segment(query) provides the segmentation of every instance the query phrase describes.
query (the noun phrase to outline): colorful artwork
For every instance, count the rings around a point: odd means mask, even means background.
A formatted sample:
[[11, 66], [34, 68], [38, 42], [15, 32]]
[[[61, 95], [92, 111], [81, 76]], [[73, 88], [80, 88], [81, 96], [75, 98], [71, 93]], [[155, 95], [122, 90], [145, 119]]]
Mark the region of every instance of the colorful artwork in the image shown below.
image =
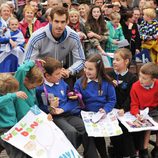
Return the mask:
[[76, 150], [71, 144], [68, 140], [64, 134], [53, 122], [54, 121], [48, 121], [47, 119], [47, 115], [43, 112], [41, 110], [41, 114], [36, 115], [30, 111], [29, 111], [26, 116], [22, 119], [12, 128], [6, 133], [0, 137], [2, 138], [2, 139], [9, 143], [28, 154], [29, 155], [34, 158], [81, 158], [81, 157]]
[[[116, 136], [122, 134], [122, 131], [119, 125], [119, 123], [115, 115], [111, 112], [106, 115], [107, 116], [101, 117], [97, 113], [93, 112], [89, 112], [81, 111], [81, 115], [84, 122], [85, 127], [88, 134], [88, 136], [101, 137], [105, 137]], [[98, 121], [93, 121], [96, 120]], [[97, 117], [99, 118], [96, 118]]]
[[142, 120], [138, 120], [134, 115], [130, 114], [130, 112], [126, 112], [124, 115], [124, 116], [119, 117], [117, 114], [118, 109], [117, 111], [117, 109], [112, 110], [115, 112], [116, 116], [120, 121], [128, 130], [130, 132], [146, 131], [147, 130], [158, 130], [158, 123], [153, 120], [148, 114], [149, 111], [147, 107], [146, 109], [140, 111], [141, 117], [142, 115]]

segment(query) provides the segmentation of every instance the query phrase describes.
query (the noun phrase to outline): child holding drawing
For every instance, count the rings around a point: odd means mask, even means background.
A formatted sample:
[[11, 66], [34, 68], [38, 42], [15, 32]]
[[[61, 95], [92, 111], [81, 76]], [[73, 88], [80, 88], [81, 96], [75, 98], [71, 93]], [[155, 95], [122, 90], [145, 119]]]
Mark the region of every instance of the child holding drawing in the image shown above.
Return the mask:
[[[5, 133], [17, 123], [16, 113], [14, 105], [14, 101], [18, 98], [20, 98], [23, 100], [27, 99], [27, 96], [25, 92], [19, 91], [18, 92], [19, 85], [18, 81], [10, 74], [6, 74], [8, 73], [4, 74], [0, 74], [0, 135], [4, 134]], [[8, 143], [4, 141], [0, 138], [0, 147], [1, 145], [5, 149], [7, 153], [10, 158], [17, 158], [15, 157], [22, 158], [28, 158], [29, 156], [24, 153]], [[23, 106], [22, 104], [21, 106]]]
[[[130, 94], [131, 98], [131, 108], [130, 110], [131, 114], [135, 115], [138, 120], [142, 120], [143, 119], [141, 115], [140, 114], [140, 110], [142, 110], [146, 108], [147, 107], [149, 107], [149, 114], [157, 123], [158, 121], [158, 109], [157, 111], [158, 105], [158, 66], [155, 64], [150, 62], [145, 64], [141, 67], [139, 74], [139, 81], [135, 82], [132, 87]], [[140, 153], [141, 158], [148, 158], [148, 147], [150, 136], [150, 132], [152, 131], [146, 131], [145, 134], [143, 150]], [[156, 145], [154, 149], [153, 149], [151, 153], [154, 158], [156, 158], [158, 155], [158, 132], [156, 135]]]
[[[83, 110], [97, 112], [99, 111], [106, 114], [110, 112], [113, 109], [116, 102], [116, 99], [115, 90], [106, 73], [101, 55], [99, 54], [94, 54], [90, 56], [89, 56], [85, 63], [84, 70], [85, 74], [79, 79], [76, 82], [74, 87], [75, 89], [76, 90], [82, 94], [83, 101], [85, 105], [85, 109]], [[105, 141], [103, 137], [96, 137], [95, 140], [96, 146], [101, 157], [102, 158], [107, 158], [106, 150], [106, 146]]]
[[[47, 113], [49, 113], [50, 112], [53, 116], [53, 120], [56, 125], [63, 131], [69, 140], [76, 149], [82, 144], [84, 148], [84, 152], [83, 154], [85, 158], [98, 158], [98, 155], [92, 138], [89, 138], [86, 132], [83, 121], [82, 120], [79, 116], [81, 109], [81, 108], [78, 104], [77, 98], [73, 98], [76, 100], [72, 100], [68, 98], [68, 94], [69, 88], [68, 86], [61, 77], [63, 76], [61, 75], [62, 69], [62, 65], [60, 62], [53, 58], [49, 57], [45, 57], [44, 60], [45, 62], [44, 67], [45, 71], [44, 75], [45, 79], [44, 85], [41, 86], [36, 89], [37, 95], [38, 100], [40, 108]], [[41, 95], [43, 95], [44, 89], [44, 87], [47, 91], [48, 95], [51, 94], [59, 99], [58, 102], [58, 106], [57, 104], [54, 106], [53, 102], [50, 108], [49, 105], [42, 102], [42, 98]], [[54, 98], [53, 101], [54, 103]]]
[[[132, 59], [132, 55], [130, 51], [128, 49], [124, 48], [119, 48], [121, 49], [116, 50], [114, 54], [113, 65], [114, 70], [110, 72], [109, 73], [110, 77], [111, 77], [115, 86], [116, 95], [117, 97], [117, 101], [115, 107], [117, 110], [118, 108], [118, 114], [119, 116], [123, 116], [125, 112], [129, 111], [130, 109], [130, 90], [132, 86], [132, 85], [137, 79], [136, 75], [132, 74], [128, 69], [130, 62]], [[123, 131], [123, 134], [118, 136], [112, 137], [111, 136], [111, 141], [114, 148], [114, 153], [116, 158], [120, 158], [124, 157], [131, 156], [131, 157], [135, 155], [135, 150], [133, 138], [131, 133], [129, 133], [125, 127], [121, 124], [120, 125]]]

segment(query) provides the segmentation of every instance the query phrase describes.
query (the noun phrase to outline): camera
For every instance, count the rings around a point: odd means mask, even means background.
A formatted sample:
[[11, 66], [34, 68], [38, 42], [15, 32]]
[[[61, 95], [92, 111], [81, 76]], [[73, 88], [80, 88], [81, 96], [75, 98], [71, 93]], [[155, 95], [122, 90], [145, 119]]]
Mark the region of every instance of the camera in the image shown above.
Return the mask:
[[63, 3], [63, 7], [66, 8], [68, 8], [68, 4], [67, 3]]

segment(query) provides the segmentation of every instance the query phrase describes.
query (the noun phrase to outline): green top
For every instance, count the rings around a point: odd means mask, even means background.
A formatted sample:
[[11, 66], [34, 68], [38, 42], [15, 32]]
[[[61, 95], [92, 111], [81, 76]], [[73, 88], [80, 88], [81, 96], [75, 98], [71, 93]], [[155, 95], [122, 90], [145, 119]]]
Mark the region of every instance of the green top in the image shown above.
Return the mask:
[[24, 100], [25, 99], [22, 99], [18, 98], [15, 103], [15, 107], [17, 115], [17, 119], [18, 121], [27, 114], [27, 113], [30, 109], [30, 108], [36, 104], [36, 100], [35, 89], [32, 89], [30, 90], [25, 87], [24, 82], [27, 72], [33, 67], [34, 67], [35, 63], [31, 60], [27, 60], [29, 61], [26, 61], [20, 66], [15, 74], [15, 78], [19, 81], [19, 90], [25, 92], [27, 94], [28, 98]]
[[17, 122], [15, 109], [14, 105], [14, 101], [15, 101], [17, 97], [15, 93], [9, 93], [7, 94], [2, 96], [1, 94], [0, 97], [0, 129], [3, 128], [11, 127], [15, 125]]

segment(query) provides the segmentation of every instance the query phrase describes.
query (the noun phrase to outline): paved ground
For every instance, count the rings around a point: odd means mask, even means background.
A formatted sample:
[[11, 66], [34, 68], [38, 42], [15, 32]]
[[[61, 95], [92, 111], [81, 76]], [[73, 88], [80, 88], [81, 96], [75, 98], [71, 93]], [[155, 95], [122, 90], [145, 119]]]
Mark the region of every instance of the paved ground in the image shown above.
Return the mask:
[[[0, 158], [9, 158], [6, 153], [5, 150], [0, 154]], [[78, 152], [82, 155], [83, 150], [82, 147], [82, 145], [78, 150]], [[153, 146], [151, 145], [149, 145], [149, 153], [153, 148]], [[108, 147], [109, 142], [109, 138], [104, 139], [106, 140], [107, 145]], [[155, 136], [151, 136], [151, 139], [154, 140], [155, 140]]]

